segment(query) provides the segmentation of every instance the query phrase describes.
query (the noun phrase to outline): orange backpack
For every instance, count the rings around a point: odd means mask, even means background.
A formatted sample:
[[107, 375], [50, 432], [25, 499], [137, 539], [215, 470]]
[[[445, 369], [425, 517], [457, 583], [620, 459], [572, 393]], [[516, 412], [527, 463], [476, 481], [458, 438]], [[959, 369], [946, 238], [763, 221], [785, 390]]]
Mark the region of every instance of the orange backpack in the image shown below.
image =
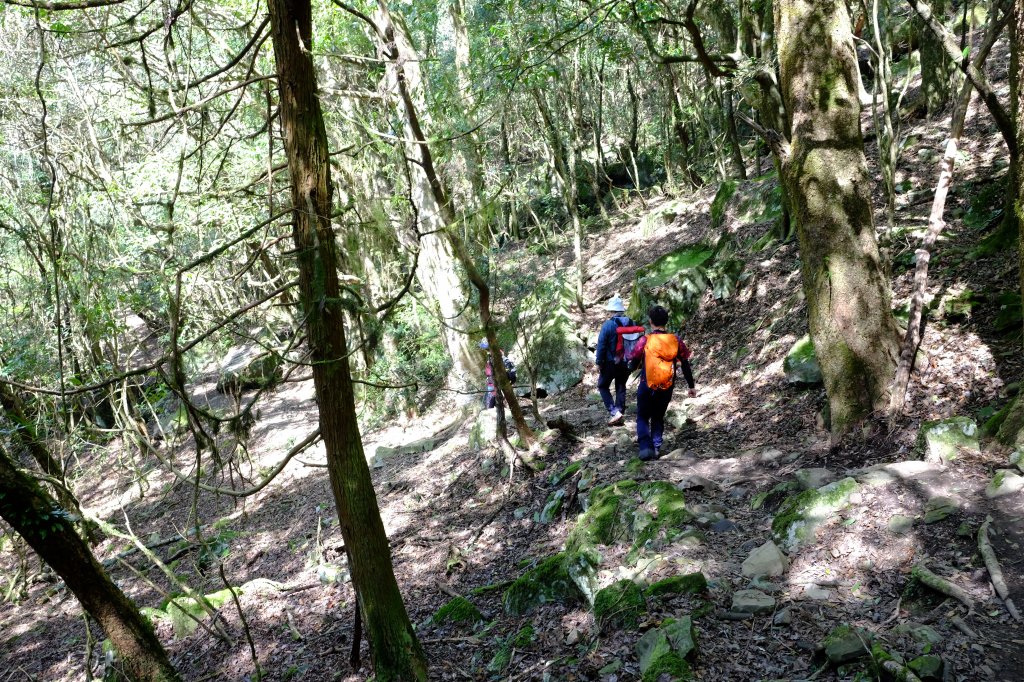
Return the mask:
[[673, 386], [675, 370], [675, 361], [679, 353], [679, 341], [675, 334], [668, 333], [655, 333], [648, 336], [644, 350], [645, 360], [645, 373], [647, 385], [652, 389], [668, 389]]

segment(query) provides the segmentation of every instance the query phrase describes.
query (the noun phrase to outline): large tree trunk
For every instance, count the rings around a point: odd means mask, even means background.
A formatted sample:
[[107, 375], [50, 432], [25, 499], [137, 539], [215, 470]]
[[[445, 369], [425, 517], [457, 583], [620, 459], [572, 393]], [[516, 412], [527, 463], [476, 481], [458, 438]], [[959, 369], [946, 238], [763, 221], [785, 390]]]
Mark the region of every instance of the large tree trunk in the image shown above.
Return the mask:
[[[468, 402], [477, 399], [473, 389], [478, 387], [484, 372], [482, 359], [469, 335], [476, 325], [471, 306], [467, 302], [471, 294], [458, 273], [457, 262], [445, 234], [448, 229], [459, 229], [454, 215], [446, 216], [443, 207], [437, 202], [423, 168], [418, 164], [409, 162], [410, 193], [418, 218], [417, 228], [421, 250], [417, 272], [417, 280], [429, 299], [437, 305], [435, 312], [439, 315], [446, 347], [453, 364], [449, 379], [449, 387], [455, 390], [456, 401]], [[426, 112], [424, 87], [420, 69], [420, 59], [401, 24], [395, 26], [395, 45], [403, 61], [403, 74], [419, 112]], [[405, 150], [407, 158], [414, 159], [420, 154], [406, 121], [405, 132]], [[395, 91], [397, 74], [395, 66], [388, 68], [389, 87]], [[379, 46], [380, 58], [391, 62], [391, 57], [386, 54], [387, 46], [383, 44]]]
[[[1011, 24], [1010, 104], [1017, 150], [1024, 148], [1024, 86], [1024, 57], [1021, 53], [1024, 36], [1024, 4], [1018, 0], [1013, 6]], [[1009, 444], [1021, 444], [1024, 440], [1024, 396], [1018, 396], [998, 434], [999, 440]], [[1019, 155], [1011, 161], [1009, 194], [1013, 197], [1008, 206], [1012, 211], [1014, 220], [1020, 225], [1024, 225], [1024, 174], [1019, 167]], [[1018, 230], [1019, 248], [1019, 273], [1022, 296], [1024, 296], [1024, 230]]]
[[306, 322], [321, 429], [327, 455], [328, 469], [344, 541], [350, 557], [352, 579], [365, 623], [377, 680], [426, 680], [426, 662], [406, 612], [393, 571], [390, 550], [364, 454], [356, 415], [338, 278], [336, 245], [331, 223], [332, 195], [327, 140], [311, 54], [313, 48], [310, 0], [272, 0], [269, 4], [280, 95], [280, 113], [291, 182], [293, 210], [293, 235], [298, 262], [301, 299]]
[[810, 331], [820, 363], [831, 408], [832, 433], [840, 435], [847, 431], [852, 423], [874, 411], [884, 409], [899, 350], [899, 332], [892, 315], [890, 291], [880, 264], [871, 207], [871, 180], [867, 170], [861, 131], [856, 59], [846, 4], [839, 0], [780, 0], [775, 8], [782, 91], [792, 134], [791, 147], [783, 163], [783, 181], [789, 191], [798, 233]]
[[68, 510], [63, 509], [41, 489], [35, 481], [18, 468], [6, 451], [0, 449], [0, 515], [66, 583], [87, 613], [98, 622], [117, 650], [124, 670], [131, 679], [149, 681], [173, 681], [179, 679], [151, 626], [139, 612], [136, 606], [108, 577], [68, 518]]

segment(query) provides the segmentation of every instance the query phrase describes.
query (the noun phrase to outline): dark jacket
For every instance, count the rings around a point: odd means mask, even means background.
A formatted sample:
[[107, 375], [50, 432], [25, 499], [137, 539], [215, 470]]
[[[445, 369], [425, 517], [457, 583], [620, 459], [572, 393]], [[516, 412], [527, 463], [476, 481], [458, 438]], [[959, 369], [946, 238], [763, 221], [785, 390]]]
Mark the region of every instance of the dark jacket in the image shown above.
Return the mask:
[[595, 360], [598, 365], [606, 363], [613, 363], [617, 361], [616, 355], [617, 335], [616, 331], [619, 326], [631, 326], [635, 323], [627, 316], [623, 314], [612, 317], [603, 324], [599, 333], [595, 354]]

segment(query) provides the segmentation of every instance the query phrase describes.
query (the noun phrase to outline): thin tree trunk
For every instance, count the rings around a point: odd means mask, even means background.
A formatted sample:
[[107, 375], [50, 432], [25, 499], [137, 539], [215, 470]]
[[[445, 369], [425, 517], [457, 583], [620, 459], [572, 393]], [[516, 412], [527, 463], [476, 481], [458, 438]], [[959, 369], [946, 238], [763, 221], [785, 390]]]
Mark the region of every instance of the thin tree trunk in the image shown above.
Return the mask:
[[880, 263], [872, 215], [871, 188], [860, 128], [860, 106], [857, 91], [857, 64], [847, 8], [843, 0], [780, 0], [775, 6], [782, 90], [792, 130], [792, 144], [783, 164], [783, 180], [789, 188], [798, 231], [809, 326], [829, 397], [832, 432], [840, 437], [859, 419], [886, 407], [899, 349], [899, 333], [892, 315], [890, 291]]
[[300, 290], [312, 359], [314, 385], [319, 407], [319, 423], [327, 455], [328, 469], [343, 538], [351, 560], [352, 579], [363, 616], [378, 681], [427, 680], [426, 660], [407, 615], [394, 575], [388, 539], [381, 519], [357, 423], [338, 277], [336, 244], [331, 222], [332, 194], [327, 140], [311, 53], [313, 49], [311, 6], [309, 0], [273, 0], [269, 3], [285, 147], [290, 173], [294, 225], [293, 234], [299, 269]]
[[65, 582], [87, 613], [98, 622], [117, 650], [125, 671], [132, 680], [169, 682], [179, 679], [152, 627], [139, 612], [137, 607], [107, 576], [83, 539], [75, 532], [67, 512], [45, 493], [36, 482], [17, 467], [6, 451], [0, 449], [0, 515]]
[[[965, 81], [957, 98], [944, 155], [940, 163], [940, 171], [929, 216], [927, 232], [915, 254], [916, 262], [908, 325], [904, 338], [890, 401], [889, 410], [892, 417], [898, 416], [903, 408], [917, 350], [920, 343], [924, 300], [927, 289], [928, 273], [931, 250], [945, 225], [943, 217], [944, 208], [952, 178], [959, 141], [964, 129], [966, 116], [973, 91], [970, 81]], [[984, 43], [974, 59], [975, 66], [980, 69], [988, 55], [999, 33], [997, 20], [993, 17], [989, 32]]]

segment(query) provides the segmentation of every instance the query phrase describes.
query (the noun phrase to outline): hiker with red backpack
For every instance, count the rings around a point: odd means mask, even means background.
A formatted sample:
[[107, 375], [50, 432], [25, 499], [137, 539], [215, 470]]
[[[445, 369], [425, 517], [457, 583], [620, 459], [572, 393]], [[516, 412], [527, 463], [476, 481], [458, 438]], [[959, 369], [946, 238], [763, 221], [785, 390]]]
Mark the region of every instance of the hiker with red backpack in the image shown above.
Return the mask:
[[628, 358], [631, 367], [640, 366], [640, 384], [637, 391], [637, 436], [639, 448], [639, 458], [645, 462], [659, 458], [663, 440], [664, 418], [672, 397], [677, 363], [681, 368], [689, 389], [689, 397], [696, 397], [696, 390], [689, 359], [693, 355], [679, 336], [667, 331], [668, 313], [664, 307], [655, 305], [648, 312], [652, 329], [651, 333], [641, 339]]
[[[610, 416], [607, 424], [614, 425], [623, 422], [626, 402], [626, 384], [629, 374], [626, 356], [643, 336], [644, 327], [636, 325], [625, 313], [625, 308], [622, 298], [617, 294], [611, 298], [606, 306], [607, 311], [618, 314], [605, 321], [599, 333], [595, 354], [595, 360], [599, 368], [598, 391]], [[610, 386], [614, 380], [615, 386], [615, 399], [611, 397]]]

